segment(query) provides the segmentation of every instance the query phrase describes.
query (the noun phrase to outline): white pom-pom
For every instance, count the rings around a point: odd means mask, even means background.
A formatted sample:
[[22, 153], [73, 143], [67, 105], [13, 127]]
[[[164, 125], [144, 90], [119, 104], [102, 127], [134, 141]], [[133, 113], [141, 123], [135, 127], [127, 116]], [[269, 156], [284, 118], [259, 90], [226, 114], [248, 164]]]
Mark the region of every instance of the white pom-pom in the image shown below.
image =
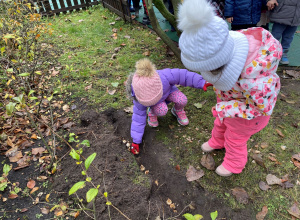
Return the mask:
[[193, 31], [197, 30], [203, 26], [208, 25], [209, 25], [209, 23], [213, 18], [215, 16], [213, 6], [210, 5], [207, 1], [208, 0], [184, 0], [184, 1], [180, 6], [179, 4], [178, 19], [178, 28], [183, 31]]

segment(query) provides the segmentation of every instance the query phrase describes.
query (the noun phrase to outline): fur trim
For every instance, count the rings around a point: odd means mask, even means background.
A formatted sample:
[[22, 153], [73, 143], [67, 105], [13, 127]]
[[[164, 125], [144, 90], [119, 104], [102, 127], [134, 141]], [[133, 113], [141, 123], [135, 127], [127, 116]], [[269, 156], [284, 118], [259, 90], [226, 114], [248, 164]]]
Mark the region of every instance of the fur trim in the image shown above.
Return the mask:
[[155, 66], [149, 59], [145, 58], [136, 62], [136, 74], [139, 76], [145, 77], [149, 77], [153, 76], [156, 72], [156, 68]]
[[184, 2], [183, 3], [179, 5], [178, 18], [178, 28], [183, 31], [196, 31], [200, 28], [206, 25], [209, 25], [210, 22], [213, 18], [215, 16], [213, 6], [210, 5], [207, 1], [208, 0], [184, 0]]
[[136, 98], [131, 95], [132, 93], [131, 86], [134, 74], [135, 73], [130, 73], [127, 79], [125, 87], [126, 89], [126, 94], [128, 99], [132, 100], [136, 100]]

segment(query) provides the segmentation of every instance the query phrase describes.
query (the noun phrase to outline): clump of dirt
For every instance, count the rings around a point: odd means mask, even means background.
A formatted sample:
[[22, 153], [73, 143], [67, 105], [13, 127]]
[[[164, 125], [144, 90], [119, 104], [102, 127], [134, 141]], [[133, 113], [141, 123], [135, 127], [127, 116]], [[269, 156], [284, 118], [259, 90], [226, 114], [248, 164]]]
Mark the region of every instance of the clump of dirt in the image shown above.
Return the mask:
[[[80, 140], [88, 139], [91, 143], [91, 147], [84, 147], [83, 154], [86, 157], [95, 152], [97, 153], [96, 159], [92, 163], [99, 171], [90, 166], [88, 173], [92, 180], [96, 184], [100, 184], [101, 193], [107, 191], [109, 200], [125, 215], [130, 219], [134, 220], [145, 219], [156, 219], [159, 215], [163, 220], [172, 217], [175, 219], [183, 219], [183, 213], [200, 214], [204, 216], [204, 219], [210, 219], [210, 212], [218, 211], [218, 219], [242, 219], [254, 219], [254, 211], [249, 208], [241, 210], [232, 210], [218, 198], [204, 190], [199, 183], [192, 183], [187, 181], [185, 175], [186, 170], [179, 170], [170, 165], [170, 161], [173, 157], [167, 146], [155, 140], [155, 129], [146, 127], [144, 138], [144, 142], [141, 147], [140, 155], [136, 157], [129, 152], [123, 142], [125, 140], [130, 141], [130, 134], [131, 116], [122, 111], [110, 109], [102, 113], [98, 113], [91, 111], [84, 112], [81, 118], [81, 126], [75, 128], [71, 131], [79, 135]], [[69, 200], [68, 191], [76, 182], [84, 180], [86, 177], [82, 176], [80, 165], [76, 165], [75, 161], [66, 155], [61, 162], [61, 170], [55, 178], [52, 187], [58, 197], [64, 201]], [[109, 215], [114, 219], [126, 219], [122, 214], [111, 206], [109, 210], [104, 198], [101, 194], [96, 201], [96, 215], [97, 219], [109, 219]], [[92, 186], [88, 184], [85, 188], [78, 191], [79, 198], [85, 199], [85, 193]], [[83, 211], [78, 218], [81, 219], [90, 219]], [[172, 200], [173, 206], [167, 204], [168, 199]], [[142, 164], [146, 169], [142, 171], [139, 169]], [[60, 154], [67, 153], [67, 149]], [[91, 203], [86, 206], [92, 208]], [[75, 196], [70, 198], [77, 200]], [[93, 213], [87, 211], [88, 215]]]

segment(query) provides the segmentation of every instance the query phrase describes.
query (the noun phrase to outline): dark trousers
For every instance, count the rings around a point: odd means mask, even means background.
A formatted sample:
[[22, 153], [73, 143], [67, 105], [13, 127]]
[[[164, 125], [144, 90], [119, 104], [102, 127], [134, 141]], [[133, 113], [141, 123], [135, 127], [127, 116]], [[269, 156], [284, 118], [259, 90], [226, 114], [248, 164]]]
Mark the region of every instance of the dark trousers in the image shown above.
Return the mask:
[[246, 29], [252, 27], [256, 27], [256, 24], [246, 24], [242, 25], [231, 25], [231, 30], [237, 30]]

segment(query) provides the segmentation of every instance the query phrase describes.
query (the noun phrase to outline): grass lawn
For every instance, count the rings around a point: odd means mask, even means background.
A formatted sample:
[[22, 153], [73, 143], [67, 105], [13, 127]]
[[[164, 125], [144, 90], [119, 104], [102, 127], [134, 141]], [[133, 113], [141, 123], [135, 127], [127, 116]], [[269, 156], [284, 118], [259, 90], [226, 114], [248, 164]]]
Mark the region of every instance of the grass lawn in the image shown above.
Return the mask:
[[[200, 179], [200, 184], [207, 190], [215, 193], [220, 199], [224, 199], [234, 209], [239, 209], [252, 204], [259, 213], [264, 205], [268, 207], [268, 214], [265, 219], [290, 219], [290, 215], [287, 210], [296, 202], [300, 203], [300, 176], [299, 169], [295, 167], [291, 160], [292, 155], [300, 152], [299, 118], [300, 114], [299, 107], [293, 102], [288, 103], [279, 99], [269, 124], [264, 130], [253, 136], [248, 143], [249, 156], [259, 153], [266, 168], [258, 165], [250, 156], [246, 167], [242, 173], [228, 178], [221, 177], [201, 166], [200, 161], [203, 154], [200, 148], [201, 144], [209, 139], [214, 120], [210, 112], [211, 107], [215, 104], [215, 96], [211, 88], [207, 93], [189, 88], [181, 88], [188, 98], [189, 102], [186, 108], [191, 124], [185, 128], [177, 126], [170, 113], [162, 120], [160, 131], [157, 135], [158, 140], [163, 141], [174, 153], [177, 160], [169, 162], [175, 165], [179, 164], [183, 169], [191, 165], [205, 170], [205, 176]], [[96, 6], [87, 11], [62, 15], [49, 19], [53, 25], [54, 33], [51, 39], [63, 52], [60, 58], [60, 63], [63, 68], [59, 75], [62, 87], [63, 96], [71, 102], [76, 100], [86, 104], [87, 108], [93, 108], [100, 111], [110, 107], [122, 109], [132, 104], [126, 97], [124, 83], [128, 74], [134, 70], [136, 61], [147, 56], [155, 63], [158, 69], [165, 68], [185, 68], [177, 58], [167, 56], [166, 47], [156, 34], [143, 26], [127, 23], [122, 20], [118, 20], [118, 16], [100, 6]], [[266, 177], [269, 173], [281, 178], [287, 174], [289, 181], [295, 186], [286, 189], [278, 185], [273, 185], [269, 190], [264, 191], [259, 188], [259, 181], [266, 181]], [[246, 205], [240, 204], [233, 196], [230, 190], [236, 187], [242, 187], [248, 192], [250, 202]], [[217, 151], [213, 155], [217, 165], [221, 163], [224, 156], [224, 151]], [[296, 91], [283, 94], [293, 100], [297, 100], [298, 95]], [[194, 103], [202, 103], [202, 108], [195, 108]], [[287, 146], [284, 151], [281, 146]], [[278, 135], [280, 130], [283, 136]]]

